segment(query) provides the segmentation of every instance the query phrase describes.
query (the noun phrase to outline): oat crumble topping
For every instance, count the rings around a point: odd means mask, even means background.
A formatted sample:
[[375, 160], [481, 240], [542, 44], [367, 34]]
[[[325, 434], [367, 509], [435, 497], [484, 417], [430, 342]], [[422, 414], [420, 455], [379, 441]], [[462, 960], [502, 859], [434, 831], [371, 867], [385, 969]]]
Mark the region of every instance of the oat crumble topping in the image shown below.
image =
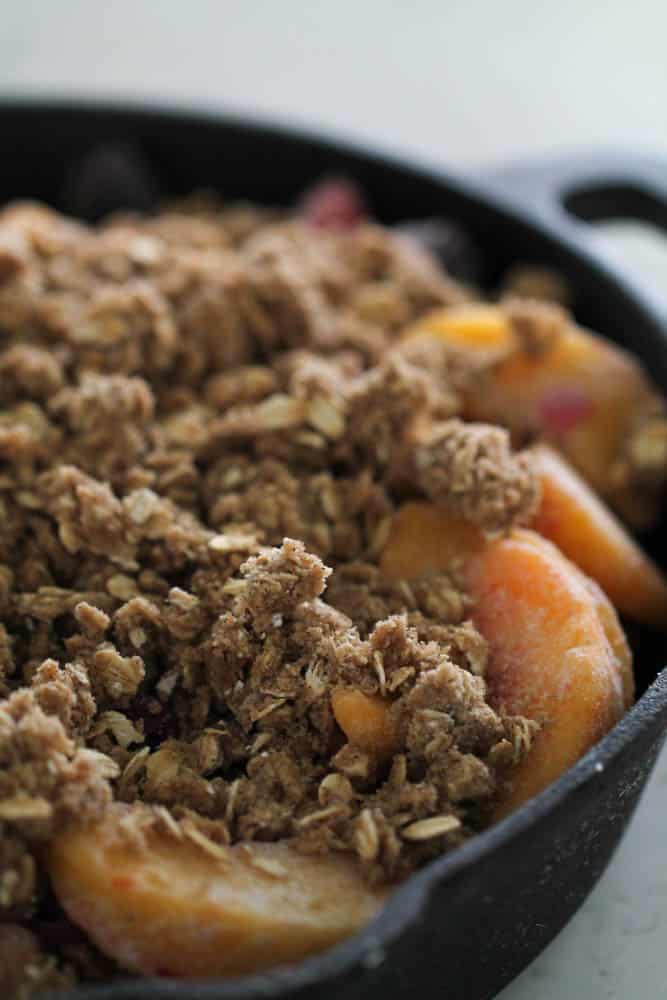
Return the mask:
[[[455, 571], [396, 581], [385, 580], [377, 564], [396, 505], [415, 494], [444, 504], [491, 535], [529, 518], [539, 494], [528, 453], [514, 451], [504, 430], [460, 420], [460, 370], [438, 349], [399, 344], [400, 329], [435, 306], [461, 303], [471, 295], [413, 241], [367, 222], [331, 229], [265, 209], [191, 201], [148, 217], [119, 215], [90, 228], [37, 204], [13, 204], [0, 213], [0, 954], [22, 955], [24, 974], [10, 985], [20, 996], [108, 973], [110, 964], [78, 937], [54, 902], [41, 866], [40, 849], [72, 816], [85, 823], [102, 817], [112, 800], [134, 806], [135, 836], [147, 822], [187, 836], [206, 850], [231, 843], [291, 838], [304, 853], [354, 852], [371, 883], [393, 882], [482, 828], [504, 773], [530, 745], [531, 723], [496, 713], [485, 700], [486, 642], [469, 621], [470, 601]], [[333, 716], [330, 693], [340, 686], [389, 697], [400, 747], [385, 767], [346, 741]], [[665, 472], [665, 421], [658, 415], [630, 441], [617, 477], [625, 484]], [[503, 306], [528, 352], [559, 333], [560, 307], [514, 298]], [[433, 425], [426, 439], [417, 432], [420, 417]], [[536, 285], [525, 277], [512, 291]]]

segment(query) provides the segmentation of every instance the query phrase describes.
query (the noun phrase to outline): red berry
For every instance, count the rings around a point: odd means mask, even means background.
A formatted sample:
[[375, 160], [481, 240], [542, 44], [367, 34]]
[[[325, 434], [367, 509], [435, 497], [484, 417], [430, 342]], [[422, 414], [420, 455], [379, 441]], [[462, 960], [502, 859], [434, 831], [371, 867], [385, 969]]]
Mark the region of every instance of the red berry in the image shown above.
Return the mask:
[[367, 215], [365, 203], [360, 189], [352, 182], [343, 178], [332, 178], [320, 182], [306, 191], [301, 200], [300, 209], [301, 215], [312, 225], [320, 228], [332, 230], [346, 230], [358, 225]]
[[589, 416], [593, 409], [593, 403], [589, 397], [584, 395], [577, 387], [563, 386], [549, 392], [543, 397], [540, 408], [542, 420], [546, 431], [553, 433], [566, 433], [574, 429], [581, 421]]

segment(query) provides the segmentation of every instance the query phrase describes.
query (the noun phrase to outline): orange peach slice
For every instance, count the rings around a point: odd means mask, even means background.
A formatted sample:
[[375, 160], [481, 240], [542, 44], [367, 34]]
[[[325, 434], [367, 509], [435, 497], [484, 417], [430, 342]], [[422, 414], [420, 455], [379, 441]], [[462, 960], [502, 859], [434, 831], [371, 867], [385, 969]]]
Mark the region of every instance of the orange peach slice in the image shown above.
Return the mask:
[[393, 517], [388, 538], [381, 557], [381, 568], [384, 574], [393, 579], [409, 579], [423, 574], [446, 570], [457, 560], [466, 559], [486, 543], [479, 529], [462, 518], [425, 501], [410, 501], [403, 504]]
[[533, 450], [535, 465], [542, 484], [542, 501], [533, 525], [537, 531], [554, 542], [562, 552], [598, 583], [619, 611], [644, 623], [667, 629], [667, 582], [660, 571], [634, 541], [620, 522], [563, 458], [547, 446], [541, 445]]
[[619, 661], [609, 641], [598, 610], [598, 602], [579, 572], [546, 540], [529, 531], [516, 531], [512, 536], [491, 543], [471, 565], [469, 575], [471, 590], [476, 600], [473, 620], [490, 645], [490, 658], [487, 676], [490, 703], [512, 714], [521, 715], [542, 723], [529, 752], [512, 772], [511, 786], [501, 804], [503, 815], [542, 790], [566, 770], [614, 726], [624, 713], [624, 663]]
[[469, 401], [471, 417], [505, 423], [512, 430], [538, 432], [543, 438], [561, 449], [595, 489], [604, 495], [611, 491], [610, 468], [619, 455], [638, 414], [642, 413], [652, 394], [651, 388], [639, 364], [626, 352], [602, 338], [571, 326], [561, 334], [550, 348], [535, 356], [520, 354], [510, 357], [498, 366], [488, 384]]
[[404, 334], [404, 340], [414, 339], [424, 336], [434, 336], [453, 346], [462, 348], [466, 351], [484, 354], [490, 352], [494, 354], [511, 350], [516, 346], [517, 341], [509, 323], [501, 310], [496, 305], [473, 302], [436, 310], [425, 315], [407, 329]]
[[654, 391], [640, 364], [627, 352], [603, 338], [573, 325], [564, 329], [554, 342], [535, 354], [515, 351], [518, 341], [502, 309], [492, 305], [469, 305], [440, 310], [427, 315], [404, 334], [406, 339], [431, 335], [480, 359], [491, 351], [498, 360], [485, 374], [484, 383], [471, 388], [465, 401], [466, 415], [471, 419], [501, 424], [520, 435], [537, 434], [563, 451], [594, 488], [604, 495], [611, 495], [615, 489], [610, 477], [610, 467], [619, 456], [630, 430], [650, 404]]
[[390, 703], [380, 695], [368, 695], [359, 690], [350, 688], [340, 688], [333, 691], [331, 698], [333, 713], [338, 724], [352, 745], [381, 761], [390, 757], [399, 749], [399, 738], [396, 725], [390, 710]]
[[73, 921], [85, 930], [98, 947], [125, 968], [147, 974], [183, 977], [217, 977], [243, 974], [297, 961], [337, 943], [365, 925], [381, 905], [383, 894], [366, 886], [354, 861], [345, 856], [311, 857], [297, 853], [288, 843], [271, 843], [227, 848], [216, 846], [208, 853], [195, 843], [154, 832], [148, 834], [144, 848], [130, 846], [118, 831], [119, 812], [109, 815], [100, 827], [65, 831], [56, 838], [47, 857], [50, 874], [58, 898]]
[[[478, 534], [473, 550], [469, 549], [469, 527], [443, 511], [424, 504], [409, 504], [397, 514], [380, 565], [389, 576], [415, 576], [433, 569], [446, 569], [455, 557], [462, 561], [468, 589], [474, 599], [473, 620], [489, 643], [490, 653], [486, 676], [490, 702], [495, 708], [538, 721], [542, 724], [526, 757], [513, 770], [511, 784], [499, 804], [498, 816], [507, 813], [548, 785], [579, 758], [617, 722], [631, 698], [632, 680], [628, 649], [614, 611], [606, 597], [547, 540], [529, 530], [516, 530], [508, 537], [486, 541]], [[400, 547], [407, 542], [407, 553], [401, 554]], [[418, 536], [418, 547], [411, 541]]]

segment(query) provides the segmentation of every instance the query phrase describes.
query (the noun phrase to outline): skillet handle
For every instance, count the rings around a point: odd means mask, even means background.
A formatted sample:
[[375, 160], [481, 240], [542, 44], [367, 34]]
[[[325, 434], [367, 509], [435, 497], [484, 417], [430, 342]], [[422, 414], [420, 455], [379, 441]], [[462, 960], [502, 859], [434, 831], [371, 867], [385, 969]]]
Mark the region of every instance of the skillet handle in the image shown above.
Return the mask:
[[608, 219], [635, 219], [645, 221], [667, 232], [667, 160], [621, 152], [611, 152], [569, 156], [520, 164], [502, 165], [479, 172], [478, 179], [511, 205], [514, 210], [526, 211], [571, 238], [586, 239], [586, 228], [583, 223]]

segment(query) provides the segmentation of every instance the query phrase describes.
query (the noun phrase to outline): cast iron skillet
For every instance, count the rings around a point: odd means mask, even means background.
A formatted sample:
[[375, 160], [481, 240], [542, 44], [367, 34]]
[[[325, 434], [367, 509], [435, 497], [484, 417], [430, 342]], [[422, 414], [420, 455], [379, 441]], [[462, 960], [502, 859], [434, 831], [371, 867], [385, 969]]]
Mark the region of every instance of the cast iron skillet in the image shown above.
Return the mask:
[[[460, 221], [486, 251], [486, 275], [490, 280], [512, 261], [523, 260], [556, 264], [573, 282], [580, 319], [638, 352], [667, 392], [667, 313], [647, 290], [636, 287], [593, 252], [582, 218], [636, 215], [667, 225], [667, 168], [634, 158], [603, 158], [500, 171], [493, 177], [467, 179], [326, 139], [218, 115], [77, 103], [41, 103], [14, 101], [0, 102], [0, 200], [29, 195], [71, 209], [71, 178], [83, 156], [99, 143], [123, 141], [140, 150], [164, 193], [177, 194], [204, 186], [258, 201], [289, 203], [314, 177], [336, 170], [356, 177], [369, 194], [375, 213], [384, 222], [441, 214]], [[165, 980], [126, 981], [67, 994], [72, 1000], [249, 1000], [284, 997], [359, 1000], [378, 997], [462, 1000], [489, 1000], [555, 936], [581, 903], [606, 866], [625, 829], [665, 737], [667, 718], [667, 671], [657, 673], [667, 658], [664, 642], [640, 632], [635, 643], [640, 700], [615, 729], [567, 774], [513, 815], [453, 853], [433, 862], [398, 889], [382, 912], [363, 932], [335, 949], [295, 966], [232, 981], [185, 985]], [[659, 557], [659, 533], [648, 542]]]

